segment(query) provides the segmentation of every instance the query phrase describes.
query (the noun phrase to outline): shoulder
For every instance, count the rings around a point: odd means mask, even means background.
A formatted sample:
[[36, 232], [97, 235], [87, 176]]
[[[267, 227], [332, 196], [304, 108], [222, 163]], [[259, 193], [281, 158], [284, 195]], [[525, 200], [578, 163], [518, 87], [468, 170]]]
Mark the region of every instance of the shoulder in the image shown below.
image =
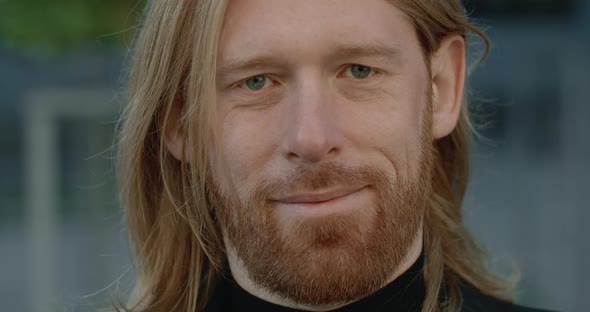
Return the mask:
[[472, 286], [464, 283], [461, 288], [463, 296], [463, 305], [461, 311], [464, 312], [494, 312], [498, 311], [507, 312], [551, 312], [547, 310], [545, 310], [525, 307], [491, 297], [484, 294]]

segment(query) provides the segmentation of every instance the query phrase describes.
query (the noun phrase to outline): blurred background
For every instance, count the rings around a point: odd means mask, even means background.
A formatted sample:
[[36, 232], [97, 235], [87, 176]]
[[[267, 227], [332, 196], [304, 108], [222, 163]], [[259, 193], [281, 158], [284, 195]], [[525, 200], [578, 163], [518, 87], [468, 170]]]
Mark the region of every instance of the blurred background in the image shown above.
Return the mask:
[[[126, 237], [123, 212], [120, 207], [115, 178], [115, 129], [125, 98], [125, 73], [129, 66], [129, 48], [137, 22], [144, 9], [145, 1], [131, 0], [80, 1], [76, 0], [0, 0], [0, 299], [3, 311], [93, 311], [108, 304], [118, 287], [127, 288], [133, 279], [132, 256]], [[490, 57], [471, 76], [471, 88], [479, 114], [486, 121], [473, 155], [473, 170], [465, 207], [466, 221], [474, 234], [499, 263], [518, 263], [522, 276], [517, 299], [521, 304], [563, 311], [590, 311], [586, 281], [590, 280], [590, 250], [587, 237], [590, 212], [587, 196], [590, 189], [590, 105], [587, 95], [590, 89], [590, 0], [466, 0], [465, 4], [472, 17], [483, 27], [494, 43]]]

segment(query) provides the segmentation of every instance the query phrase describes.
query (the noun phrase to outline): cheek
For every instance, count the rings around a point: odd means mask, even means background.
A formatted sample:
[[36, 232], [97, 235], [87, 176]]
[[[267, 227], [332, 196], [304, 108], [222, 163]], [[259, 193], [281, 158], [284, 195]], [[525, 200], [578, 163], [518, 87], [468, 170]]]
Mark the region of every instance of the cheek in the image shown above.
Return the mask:
[[408, 80], [393, 87], [387, 93], [383, 92], [370, 103], [360, 106], [356, 102], [356, 106], [347, 106], [346, 117], [343, 123], [346, 127], [347, 136], [356, 146], [376, 152], [381, 160], [388, 168], [401, 177], [412, 175], [416, 167], [416, 161], [420, 154], [420, 140], [423, 109], [426, 104], [424, 93], [419, 91], [425, 84], [415, 85], [418, 81], [412, 83]]
[[242, 111], [231, 111], [221, 116], [220, 123], [223, 127], [220, 129], [219, 144], [222, 152], [217, 154], [216, 161], [217, 176], [222, 178], [223, 183], [233, 185], [242, 198], [248, 191], [256, 186], [257, 177], [263, 170], [265, 165], [269, 160], [274, 150], [274, 131], [268, 131], [272, 128], [270, 116], [265, 116], [265, 113], [253, 113]]
[[390, 166], [391, 169], [395, 171], [395, 175], [405, 179], [413, 170], [413, 165], [414, 159], [418, 156], [416, 147], [419, 143], [419, 132], [416, 118], [410, 114], [395, 113], [390, 115], [382, 114], [374, 118], [378, 120], [373, 129], [367, 130], [374, 134], [370, 141], [374, 148]]

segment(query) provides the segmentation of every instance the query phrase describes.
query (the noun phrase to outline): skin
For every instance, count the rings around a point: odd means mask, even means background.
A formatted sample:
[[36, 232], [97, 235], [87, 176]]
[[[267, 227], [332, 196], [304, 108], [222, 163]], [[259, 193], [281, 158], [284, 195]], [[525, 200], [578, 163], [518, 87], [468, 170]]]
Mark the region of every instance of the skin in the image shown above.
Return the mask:
[[[328, 163], [337, 162], [351, 166], [368, 165], [385, 173], [396, 181], [410, 180], [419, 174], [421, 141], [426, 120], [431, 120], [429, 137], [433, 140], [447, 136], [456, 126], [461, 106], [465, 73], [465, 43], [459, 35], [450, 35], [443, 39], [439, 49], [431, 59], [431, 71], [427, 70], [422, 51], [410, 19], [387, 0], [299, 0], [234, 0], [229, 5], [218, 51], [217, 92], [217, 123], [220, 136], [218, 158], [213, 164], [215, 179], [222, 192], [235, 192], [237, 199], [245, 202], [260, 183], [300, 170], [314, 170]], [[272, 194], [273, 214], [288, 232], [296, 222], [310, 223], [330, 222], [331, 218], [360, 214], [359, 209], [365, 209], [358, 220], [359, 238], [370, 227], [375, 216], [370, 211], [376, 194], [361, 181], [332, 186], [319, 189], [300, 188], [283, 190]], [[225, 232], [224, 235], [231, 272], [240, 286], [255, 296], [279, 305], [308, 310], [330, 310], [351, 302], [344, 302], [328, 305], [311, 305], [299, 304], [259, 286], [251, 277]], [[392, 269], [386, 285], [404, 272], [419, 256], [422, 243], [422, 232], [420, 228], [399, 266]], [[178, 115], [173, 114], [166, 135], [166, 145], [173, 156], [182, 161], [182, 142], [175, 132]], [[369, 77], [360, 79], [351, 71], [356, 63], [370, 69]], [[261, 90], [250, 90], [247, 80], [256, 76], [265, 83]], [[432, 111], [426, 110], [428, 90], [432, 91]]]

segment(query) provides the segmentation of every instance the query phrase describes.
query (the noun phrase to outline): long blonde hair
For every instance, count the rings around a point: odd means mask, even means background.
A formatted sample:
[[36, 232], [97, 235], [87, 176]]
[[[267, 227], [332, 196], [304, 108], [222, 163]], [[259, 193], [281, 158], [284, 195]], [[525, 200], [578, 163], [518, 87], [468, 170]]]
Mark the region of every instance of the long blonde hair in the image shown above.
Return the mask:
[[[201, 311], [207, 304], [219, 275], [225, 268], [225, 256], [219, 227], [206, 199], [207, 152], [205, 148], [214, 135], [210, 130], [214, 112], [210, 104], [214, 102], [216, 49], [228, 0], [176, 0], [172, 1], [151, 1], [136, 42], [134, 59], [129, 82], [129, 103], [124, 113], [124, 123], [120, 133], [119, 150], [120, 182], [130, 237], [135, 249], [138, 274], [132, 301], [124, 310], [139, 311]], [[484, 256], [462, 222], [462, 206], [469, 170], [469, 146], [471, 127], [467, 106], [465, 101], [457, 127], [450, 135], [435, 142], [436, 161], [433, 179], [433, 191], [426, 214], [424, 238], [426, 298], [422, 311], [459, 311], [462, 301], [459, 285], [460, 280], [467, 282], [485, 294], [509, 301], [510, 285], [489, 272], [484, 262]], [[488, 50], [489, 43], [485, 35], [470, 23], [459, 0], [398, 0], [394, 3], [412, 19], [427, 62], [445, 36], [452, 33], [461, 34], [466, 40], [473, 34], [482, 37]], [[191, 148], [186, 150], [188, 166], [170, 156], [165, 145], [164, 134], [172, 109], [181, 100], [184, 109], [176, 130]], [[445, 289], [445, 295], [441, 297], [440, 289]]]

